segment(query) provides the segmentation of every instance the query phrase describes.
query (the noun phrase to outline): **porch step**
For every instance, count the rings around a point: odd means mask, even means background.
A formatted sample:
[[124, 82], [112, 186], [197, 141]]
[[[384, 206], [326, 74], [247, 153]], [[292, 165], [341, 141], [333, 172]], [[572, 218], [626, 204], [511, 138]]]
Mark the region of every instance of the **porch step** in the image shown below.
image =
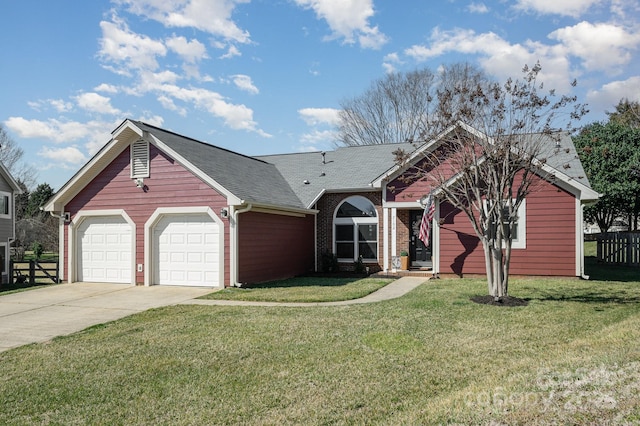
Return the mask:
[[382, 271], [371, 275], [382, 277], [402, 277], [406, 276], [425, 277], [433, 277], [433, 269], [429, 267], [430, 268], [412, 268], [408, 270], [398, 270], [394, 272], [391, 271], [385, 272]]

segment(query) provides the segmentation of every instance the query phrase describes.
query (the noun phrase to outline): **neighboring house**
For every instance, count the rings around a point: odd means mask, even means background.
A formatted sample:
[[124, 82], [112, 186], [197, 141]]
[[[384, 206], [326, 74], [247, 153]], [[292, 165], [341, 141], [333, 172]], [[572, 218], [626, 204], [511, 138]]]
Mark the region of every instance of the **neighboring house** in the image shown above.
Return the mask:
[[[113, 137], [44, 207], [61, 218], [60, 234], [61, 274], [68, 282], [82, 281], [174, 285], [226, 286], [262, 282], [320, 270], [324, 254], [336, 253], [342, 268], [351, 269], [360, 256], [370, 272], [393, 270], [392, 260], [404, 250], [410, 251], [412, 265], [439, 273], [472, 274], [485, 272], [482, 250], [467, 218], [445, 202], [437, 205], [431, 244], [427, 249], [415, 236], [423, 211], [418, 199], [430, 190], [421, 179], [408, 182], [403, 178], [423, 153], [438, 147], [439, 138], [416, 149], [410, 143], [340, 148], [335, 151], [249, 157], [139, 122], [126, 119], [113, 133]], [[557, 155], [550, 155], [543, 169], [547, 180], [540, 178], [540, 190], [530, 195], [522, 207], [512, 259], [512, 274], [579, 276], [583, 274], [582, 203], [597, 199], [597, 194], [591, 190], [570, 138], [566, 135], [558, 146], [548, 146]], [[393, 152], [400, 148], [414, 152], [414, 161], [402, 167], [395, 164]]]
[[15, 238], [15, 197], [23, 192], [20, 188], [17, 182], [11, 175], [7, 168], [0, 162], [0, 260], [1, 282], [6, 284], [9, 280], [8, 272], [9, 270], [10, 252], [10, 248]]

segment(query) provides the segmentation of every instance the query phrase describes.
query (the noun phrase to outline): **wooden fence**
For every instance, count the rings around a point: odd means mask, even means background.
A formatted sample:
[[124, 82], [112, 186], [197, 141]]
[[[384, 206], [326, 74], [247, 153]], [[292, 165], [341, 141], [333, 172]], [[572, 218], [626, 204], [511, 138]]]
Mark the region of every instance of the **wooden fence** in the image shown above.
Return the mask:
[[640, 267], [640, 232], [618, 232], [616, 233], [606, 233], [598, 235], [596, 239], [597, 243], [597, 259], [602, 262], [610, 264], [622, 265]]
[[29, 261], [10, 261], [10, 277], [12, 277], [14, 283], [28, 283], [31, 285], [38, 283], [59, 283], [59, 262], [56, 260], [38, 261], [33, 260]]

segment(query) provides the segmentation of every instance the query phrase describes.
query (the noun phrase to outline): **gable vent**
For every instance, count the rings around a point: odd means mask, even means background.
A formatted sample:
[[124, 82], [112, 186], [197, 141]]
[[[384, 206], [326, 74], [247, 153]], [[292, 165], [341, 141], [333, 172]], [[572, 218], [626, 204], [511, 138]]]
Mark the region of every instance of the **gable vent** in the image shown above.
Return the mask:
[[149, 177], [149, 143], [144, 140], [138, 140], [131, 145], [131, 178], [142, 178]]

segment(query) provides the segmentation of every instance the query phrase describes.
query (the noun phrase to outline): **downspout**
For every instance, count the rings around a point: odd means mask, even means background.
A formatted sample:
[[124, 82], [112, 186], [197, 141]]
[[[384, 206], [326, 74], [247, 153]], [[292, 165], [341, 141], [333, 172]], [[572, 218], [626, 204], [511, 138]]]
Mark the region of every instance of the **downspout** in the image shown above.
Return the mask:
[[[68, 218], [63, 214], [61, 215], [57, 214], [53, 211], [49, 211], [50, 215], [55, 218], [59, 220], [59, 238], [58, 251], [58, 275], [59, 273], [58, 281], [61, 282], [63, 281], [59, 277], [65, 277], [65, 273], [64, 250], [64, 224]], [[42, 206], [40, 210], [43, 210]], [[67, 279], [68, 282], [68, 276]]]
[[580, 278], [585, 280], [589, 280], [589, 276], [585, 274], [584, 266], [584, 233], [583, 229], [584, 217], [584, 208], [587, 206], [581, 202], [580, 205], [580, 216], [579, 221], [580, 227], [579, 225], [580, 232], [579, 256], [580, 266]]
[[241, 287], [241, 283], [238, 282], [239, 272], [239, 235], [238, 218], [240, 214], [245, 213], [251, 211], [252, 207], [251, 202], [245, 208], [238, 210], [234, 210], [233, 216], [234, 224], [234, 237], [233, 258], [234, 262], [233, 269], [233, 276], [231, 284], [234, 287]]

